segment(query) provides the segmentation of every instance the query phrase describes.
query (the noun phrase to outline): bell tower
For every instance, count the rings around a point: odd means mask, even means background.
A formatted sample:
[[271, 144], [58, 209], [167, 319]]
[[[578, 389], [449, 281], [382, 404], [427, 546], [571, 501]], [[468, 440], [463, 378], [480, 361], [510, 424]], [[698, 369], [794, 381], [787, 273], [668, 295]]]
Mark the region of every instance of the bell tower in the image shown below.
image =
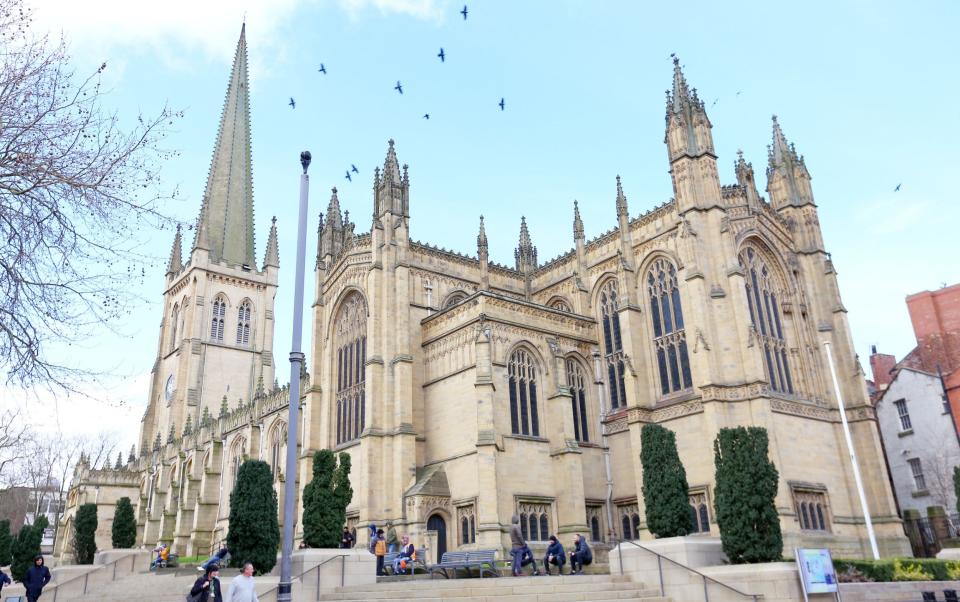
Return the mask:
[[271, 226], [262, 265], [256, 266], [246, 37], [244, 24], [237, 45], [204, 196], [195, 227], [193, 246], [185, 264], [182, 259], [182, 236], [178, 227], [167, 268], [157, 354], [152, 371], [148, 405], [141, 424], [140, 449], [149, 451], [160, 441], [181, 435], [189, 417], [193, 426], [218, 415], [222, 399], [226, 397], [231, 407], [241, 401], [245, 403], [274, 385], [273, 335], [275, 298], [279, 268], [279, 250], [275, 218]]

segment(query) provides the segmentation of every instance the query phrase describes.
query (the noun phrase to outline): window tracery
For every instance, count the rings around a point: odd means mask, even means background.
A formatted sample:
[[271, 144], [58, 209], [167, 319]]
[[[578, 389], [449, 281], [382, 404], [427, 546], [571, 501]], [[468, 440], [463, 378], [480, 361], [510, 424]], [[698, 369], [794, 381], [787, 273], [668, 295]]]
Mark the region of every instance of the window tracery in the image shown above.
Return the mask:
[[653, 340], [662, 394], [665, 395], [690, 388], [692, 382], [680, 295], [675, 267], [666, 258], [658, 258], [651, 266], [647, 274], [647, 291], [650, 304], [653, 329]]
[[524, 348], [518, 348], [511, 354], [508, 364], [508, 383], [510, 404], [511, 430], [513, 434], [525, 435], [539, 437], [538, 393], [537, 389], [538, 371], [536, 362], [530, 351]]
[[773, 391], [790, 394], [795, 393], [787, 354], [787, 345], [781, 318], [782, 313], [780, 305], [783, 299], [783, 291], [761, 254], [753, 247], [747, 246], [738, 254], [739, 262], [745, 271], [746, 291], [753, 332], [759, 342], [770, 387]]
[[364, 298], [358, 292], [353, 292], [344, 302], [339, 311], [335, 326], [337, 344], [336, 363], [337, 384], [336, 391], [336, 441], [337, 445], [358, 439], [365, 425], [365, 377], [367, 308]]
[[566, 364], [567, 385], [570, 388], [575, 439], [579, 442], [589, 442], [589, 427], [586, 394], [588, 379], [579, 361], [568, 357]]
[[599, 297], [603, 335], [603, 346], [607, 368], [610, 405], [612, 411], [627, 405], [624, 376], [625, 366], [621, 332], [618, 312], [619, 306], [618, 286], [616, 279], [610, 279], [603, 285]]
[[224, 325], [226, 305], [226, 300], [222, 295], [218, 295], [215, 299], [213, 305], [213, 311], [210, 332], [210, 339], [213, 341], [222, 342], [224, 333]]
[[250, 334], [251, 312], [251, 305], [249, 301], [245, 301], [238, 307], [238, 319], [236, 337], [236, 345], [246, 346], [249, 344]]

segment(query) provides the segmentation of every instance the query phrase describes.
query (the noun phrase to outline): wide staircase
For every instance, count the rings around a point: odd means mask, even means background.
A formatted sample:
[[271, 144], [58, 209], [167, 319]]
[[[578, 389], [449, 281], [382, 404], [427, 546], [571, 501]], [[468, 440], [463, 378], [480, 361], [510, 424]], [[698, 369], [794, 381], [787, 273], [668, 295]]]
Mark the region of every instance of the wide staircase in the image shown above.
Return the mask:
[[[58, 598], [57, 602], [65, 600], [90, 601], [126, 601], [135, 600], [139, 602], [183, 602], [194, 582], [202, 573], [191, 567], [183, 569], [133, 573], [110, 583], [102, 585], [82, 596], [74, 597]], [[239, 569], [226, 569], [221, 571], [221, 583], [224, 597], [226, 596], [229, 581], [239, 573]], [[267, 583], [260, 589], [267, 589]]]
[[333, 592], [322, 595], [320, 601], [344, 600], [355, 601], [388, 600], [392, 602], [438, 602], [448, 600], [459, 602], [561, 602], [583, 601], [596, 602], [618, 600], [642, 600], [646, 602], [669, 602], [669, 598], [661, 597], [658, 590], [650, 590], [623, 577], [607, 575], [580, 575], [570, 576], [506, 577], [494, 578], [390, 580], [369, 585], [338, 588]]

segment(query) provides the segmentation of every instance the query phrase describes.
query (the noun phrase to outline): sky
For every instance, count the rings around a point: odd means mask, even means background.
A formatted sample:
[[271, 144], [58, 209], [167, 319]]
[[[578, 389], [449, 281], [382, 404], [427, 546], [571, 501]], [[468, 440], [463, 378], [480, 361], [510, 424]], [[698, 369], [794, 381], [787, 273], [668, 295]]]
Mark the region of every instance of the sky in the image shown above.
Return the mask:
[[[956, 184], [960, 124], [959, 3], [933, 0], [913, 3], [870, 1], [783, 3], [468, 0], [468, 19], [461, 18], [462, 3], [443, 0], [170, 0], [160, 3], [107, 0], [34, 0], [36, 30], [66, 35], [77, 74], [91, 73], [106, 60], [104, 104], [127, 120], [168, 107], [185, 111], [165, 145], [180, 152], [163, 166], [164, 182], [181, 193], [165, 210], [191, 223], [199, 210], [236, 42], [245, 18], [251, 72], [252, 136], [258, 262], [262, 259], [271, 216], [277, 216], [281, 262], [274, 347], [279, 379], [284, 383], [290, 344], [300, 150], [312, 151], [308, 259], [315, 252], [317, 215], [325, 210], [332, 185], [360, 232], [370, 229], [373, 168], [382, 164], [389, 139], [394, 138], [399, 159], [411, 167], [411, 238], [474, 255], [479, 215], [485, 216], [492, 261], [512, 265], [521, 216], [525, 216], [542, 262], [572, 248], [572, 204], [578, 199], [588, 239], [615, 226], [615, 175], [621, 175], [633, 218], [672, 198], [664, 140], [664, 94], [672, 78], [671, 52], [679, 55], [688, 81], [707, 103], [723, 184], [736, 183], [732, 165], [740, 148], [763, 182], [773, 113], [811, 171], [826, 247], [832, 253], [858, 353], [866, 369], [871, 344], [900, 358], [915, 345], [904, 296], [958, 282], [960, 204]], [[40, 426], [87, 433], [110, 428], [127, 446], [135, 440], [156, 352], [165, 266], [173, 238], [168, 230], [151, 237], [146, 249], [158, 259], [148, 268], [141, 291], [146, 298], [126, 320], [64, 358], [82, 367], [108, 368], [113, 375], [86, 388], [88, 397], [0, 389], [6, 398], [30, 405]], [[360, 172], [348, 183], [343, 174], [353, 163]]]

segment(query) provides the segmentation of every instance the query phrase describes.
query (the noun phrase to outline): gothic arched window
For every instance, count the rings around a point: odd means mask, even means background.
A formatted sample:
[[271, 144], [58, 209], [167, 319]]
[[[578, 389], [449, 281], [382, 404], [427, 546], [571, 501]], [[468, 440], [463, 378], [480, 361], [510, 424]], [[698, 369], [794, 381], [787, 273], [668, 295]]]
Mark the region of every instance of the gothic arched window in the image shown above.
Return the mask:
[[565, 312], [572, 313], [572, 309], [568, 303], [562, 298], [557, 298], [550, 301], [548, 306], [553, 309]]
[[274, 480], [276, 480], [281, 473], [282, 465], [285, 459], [285, 455], [287, 439], [287, 431], [285, 423], [280, 422], [275, 425], [271, 431], [270, 440], [270, 464]]
[[458, 304], [464, 300], [468, 297], [467, 293], [460, 291], [456, 291], [447, 297], [447, 298], [443, 305], [443, 309], [446, 309]]
[[781, 320], [780, 304], [783, 298], [783, 292], [770, 268], [756, 249], [748, 246], [739, 253], [739, 263], [745, 269], [746, 291], [754, 336], [758, 337], [770, 388], [774, 391], [793, 394], [794, 390], [787, 355], [787, 346]]
[[611, 410], [627, 406], [624, 377], [624, 358], [618, 311], [619, 305], [618, 287], [616, 279], [611, 279], [602, 287], [599, 298], [605, 357], [607, 369]]
[[519, 347], [511, 354], [508, 364], [508, 372], [511, 424], [511, 432], [515, 434], [535, 436], [539, 436], [539, 424], [537, 394], [537, 368], [535, 360], [528, 350]]
[[238, 479], [239, 470], [244, 461], [246, 452], [246, 442], [244, 438], [240, 437], [235, 440], [235, 441], [231, 448], [231, 462], [230, 466], [232, 478], [232, 486], [235, 487]]
[[667, 259], [661, 258], [653, 262], [647, 274], [647, 290], [650, 304], [653, 327], [653, 338], [662, 394], [664, 395], [690, 388], [692, 383], [676, 269]]
[[566, 362], [567, 385], [570, 388], [575, 439], [580, 442], [589, 442], [589, 427], [586, 397], [586, 391], [588, 380], [580, 363], [574, 359], [570, 358]]
[[591, 538], [592, 541], [596, 542], [601, 540], [600, 523], [598, 517], [594, 516], [590, 518]]
[[171, 322], [170, 326], [171, 330], [171, 335], [169, 345], [169, 351], [173, 351], [177, 346], [177, 342], [179, 319], [179, 304], [175, 304], [171, 314]]
[[244, 346], [249, 344], [250, 335], [251, 313], [251, 303], [248, 301], [243, 301], [238, 308], [238, 317], [236, 337], [236, 344]]
[[337, 366], [336, 411], [336, 443], [340, 444], [358, 439], [365, 425], [365, 376], [367, 307], [364, 298], [358, 292], [352, 292], [342, 304], [334, 324], [337, 348], [336, 357]]
[[210, 340], [215, 341], [222, 342], [224, 333], [224, 325], [226, 305], [226, 301], [223, 296], [219, 296], [214, 299], [210, 333]]

